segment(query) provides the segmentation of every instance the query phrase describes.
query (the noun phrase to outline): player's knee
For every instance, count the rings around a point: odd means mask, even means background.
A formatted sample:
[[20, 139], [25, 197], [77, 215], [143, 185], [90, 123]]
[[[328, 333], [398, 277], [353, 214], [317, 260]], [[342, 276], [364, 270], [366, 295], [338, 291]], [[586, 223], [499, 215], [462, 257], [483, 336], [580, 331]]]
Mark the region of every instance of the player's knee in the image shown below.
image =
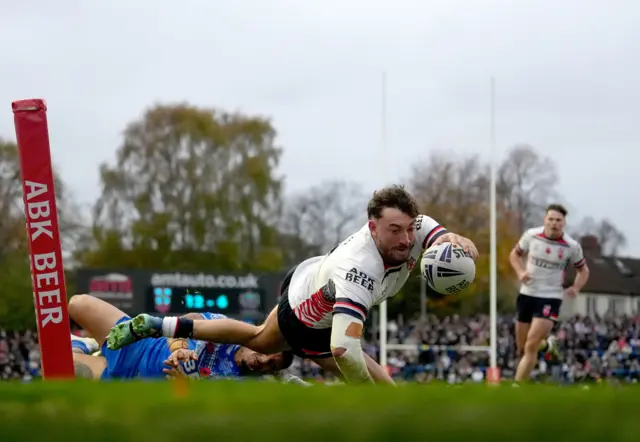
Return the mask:
[[69, 314], [72, 318], [79, 315], [82, 310], [89, 304], [91, 296], [84, 294], [79, 294], [71, 297], [68, 303], [68, 310]]
[[540, 345], [540, 340], [536, 339], [528, 339], [525, 345], [524, 352], [524, 353], [529, 354], [534, 354], [538, 352]]

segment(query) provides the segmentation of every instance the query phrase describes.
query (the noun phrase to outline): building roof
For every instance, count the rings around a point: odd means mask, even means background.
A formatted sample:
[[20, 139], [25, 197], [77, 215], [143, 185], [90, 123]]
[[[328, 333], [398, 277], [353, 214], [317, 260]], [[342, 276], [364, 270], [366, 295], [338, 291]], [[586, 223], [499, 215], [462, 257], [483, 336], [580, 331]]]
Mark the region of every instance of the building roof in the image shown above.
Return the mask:
[[[632, 296], [640, 296], [640, 259], [627, 257], [603, 256], [601, 253], [601, 249], [597, 241], [594, 237], [589, 236], [581, 238], [581, 242], [586, 261], [590, 271], [590, 276], [588, 282], [582, 290], [583, 293], [610, 294]], [[565, 282], [567, 286], [571, 284], [575, 276], [575, 271], [571, 267], [567, 272]]]

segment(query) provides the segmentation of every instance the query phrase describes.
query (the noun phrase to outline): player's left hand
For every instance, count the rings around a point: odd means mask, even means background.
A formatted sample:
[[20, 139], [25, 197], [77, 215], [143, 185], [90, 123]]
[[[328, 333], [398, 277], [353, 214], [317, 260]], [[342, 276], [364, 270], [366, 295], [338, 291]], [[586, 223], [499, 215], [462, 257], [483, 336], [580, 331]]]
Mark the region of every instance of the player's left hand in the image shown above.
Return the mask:
[[469, 239], [451, 232], [447, 232], [436, 239], [432, 245], [438, 245], [449, 241], [453, 245], [457, 245], [463, 248], [463, 250], [469, 254], [474, 261], [478, 259], [479, 253], [474, 243]]
[[571, 298], [575, 298], [578, 294], [579, 293], [577, 289], [575, 287], [571, 286], [565, 290], [565, 294], [569, 297]]
[[171, 353], [168, 359], [164, 361], [164, 364], [174, 368], [179, 366], [179, 362], [186, 362], [192, 360], [196, 360], [198, 359], [197, 355], [194, 351], [186, 349], [180, 348]]

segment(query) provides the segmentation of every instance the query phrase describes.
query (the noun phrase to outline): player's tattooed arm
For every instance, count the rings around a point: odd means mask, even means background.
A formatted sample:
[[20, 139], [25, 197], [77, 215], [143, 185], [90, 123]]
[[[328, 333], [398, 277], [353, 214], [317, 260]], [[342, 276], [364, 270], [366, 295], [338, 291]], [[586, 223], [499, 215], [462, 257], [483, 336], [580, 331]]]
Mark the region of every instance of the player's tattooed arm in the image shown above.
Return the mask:
[[200, 313], [196, 313], [192, 312], [181, 316], [181, 318], [189, 319], [194, 320], [202, 320], [203, 318], [201, 314]]

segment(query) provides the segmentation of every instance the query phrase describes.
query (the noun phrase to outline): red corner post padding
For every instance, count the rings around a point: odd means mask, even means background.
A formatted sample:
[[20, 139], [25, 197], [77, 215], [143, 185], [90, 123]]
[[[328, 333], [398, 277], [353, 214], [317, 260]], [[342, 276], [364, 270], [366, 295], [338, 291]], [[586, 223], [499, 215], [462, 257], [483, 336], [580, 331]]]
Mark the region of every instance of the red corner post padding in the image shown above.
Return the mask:
[[30, 257], [32, 282], [41, 354], [43, 374], [45, 379], [61, 379], [74, 377], [66, 290], [61, 248], [57, 211], [46, 114], [47, 109], [43, 100], [37, 99], [16, 101], [12, 103], [19, 155]]

